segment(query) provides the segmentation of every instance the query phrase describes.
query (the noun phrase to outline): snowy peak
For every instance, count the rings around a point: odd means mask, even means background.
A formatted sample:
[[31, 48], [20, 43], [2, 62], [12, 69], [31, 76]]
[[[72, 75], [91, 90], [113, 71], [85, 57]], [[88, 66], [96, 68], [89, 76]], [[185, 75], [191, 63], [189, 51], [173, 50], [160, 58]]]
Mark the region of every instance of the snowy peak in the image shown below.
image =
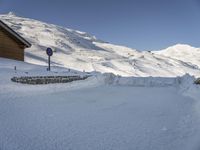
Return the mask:
[[160, 51], [156, 51], [153, 53], [161, 55], [175, 59], [179, 60], [196, 65], [200, 67], [200, 58], [199, 60], [200, 53], [200, 49], [198, 48], [193, 47], [189, 45], [183, 44], [179, 44], [172, 46], [166, 49]]
[[12, 11], [7, 14], [7, 15], [11, 17], [12, 16], [18, 16], [13, 12]]
[[184, 49], [188, 49], [195, 48], [187, 44], [177, 44], [172, 46], [171, 47], [171, 48]]
[[175, 45], [170, 47], [165, 50], [168, 51], [173, 51], [178, 52], [178, 51], [182, 52], [186, 52], [186, 51], [190, 52], [191, 50], [191, 52], [197, 49], [198, 48], [195, 48], [189, 45], [185, 44], [177, 44]]
[[180, 53], [185, 52], [191, 52], [191, 53], [199, 49], [191, 46], [192, 45], [184, 44], [177, 44], [172, 46], [171, 46], [165, 49], [158, 51], [156, 52], [161, 53], [168, 53], [172, 52], [176, 53], [176, 52]]

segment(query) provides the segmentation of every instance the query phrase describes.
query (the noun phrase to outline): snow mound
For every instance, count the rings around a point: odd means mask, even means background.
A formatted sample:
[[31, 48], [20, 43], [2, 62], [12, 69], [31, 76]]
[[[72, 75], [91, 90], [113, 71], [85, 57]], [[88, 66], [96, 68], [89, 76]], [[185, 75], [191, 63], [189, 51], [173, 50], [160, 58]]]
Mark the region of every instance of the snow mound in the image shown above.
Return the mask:
[[189, 88], [194, 86], [195, 77], [188, 74], [183, 75], [185, 76], [177, 77], [127, 77], [117, 76], [113, 74], [109, 73], [105, 73], [107, 74], [103, 74], [104, 79], [104, 83], [110, 85], [128, 86], [139, 87], [166, 87], [171, 86], [178, 87], [183, 91], [187, 90]]
[[104, 74], [105, 79], [105, 83], [108, 84], [124, 86], [128, 86], [141, 87], [162, 87], [178, 85], [179, 83], [179, 78], [175, 78], [159, 77], [126, 77], [116, 76], [113, 74]]

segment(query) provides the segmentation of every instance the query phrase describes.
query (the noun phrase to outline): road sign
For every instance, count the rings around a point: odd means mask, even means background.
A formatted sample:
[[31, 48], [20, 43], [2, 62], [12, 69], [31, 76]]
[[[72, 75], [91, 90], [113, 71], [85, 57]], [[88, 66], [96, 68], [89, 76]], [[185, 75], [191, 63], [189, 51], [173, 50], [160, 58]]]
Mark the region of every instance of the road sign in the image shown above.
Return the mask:
[[48, 56], [52, 56], [53, 54], [53, 50], [51, 48], [47, 48], [46, 51], [46, 52]]
[[50, 71], [50, 58], [53, 54], [53, 50], [51, 48], [47, 48], [46, 51], [46, 52], [48, 56], [48, 71]]

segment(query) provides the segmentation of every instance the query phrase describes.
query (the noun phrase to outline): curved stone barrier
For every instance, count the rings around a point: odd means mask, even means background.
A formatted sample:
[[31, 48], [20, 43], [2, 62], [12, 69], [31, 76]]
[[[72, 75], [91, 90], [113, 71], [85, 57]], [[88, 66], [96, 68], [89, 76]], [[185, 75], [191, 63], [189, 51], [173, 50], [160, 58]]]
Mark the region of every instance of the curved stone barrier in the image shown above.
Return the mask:
[[78, 76], [25, 76], [21, 77], [15, 77], [11, 78], [11, 81], [24, 84], [30, 84], [34, 85], [41, 84], [45, 84], [62, 83], [66, 83], [79, 80], [84, 80], [88, 78], [90, 76], [82, 76], [84, 77]]
[[196, 78], [195, 84], [200, 84], [200, 78], [198, 78], [197, 80]]

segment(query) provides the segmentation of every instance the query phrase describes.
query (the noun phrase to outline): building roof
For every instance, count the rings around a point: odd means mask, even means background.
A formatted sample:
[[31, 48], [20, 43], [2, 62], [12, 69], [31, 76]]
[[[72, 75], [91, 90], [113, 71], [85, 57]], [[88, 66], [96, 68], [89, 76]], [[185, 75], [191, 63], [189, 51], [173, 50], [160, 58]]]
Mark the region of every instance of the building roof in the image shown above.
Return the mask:
[[31, 44], [16, 32], [6, 24], [2, 21], [0, 19], [0, 27], [2, 27], [4, 29], [13, 36], [27, 48], [31, 47]]

